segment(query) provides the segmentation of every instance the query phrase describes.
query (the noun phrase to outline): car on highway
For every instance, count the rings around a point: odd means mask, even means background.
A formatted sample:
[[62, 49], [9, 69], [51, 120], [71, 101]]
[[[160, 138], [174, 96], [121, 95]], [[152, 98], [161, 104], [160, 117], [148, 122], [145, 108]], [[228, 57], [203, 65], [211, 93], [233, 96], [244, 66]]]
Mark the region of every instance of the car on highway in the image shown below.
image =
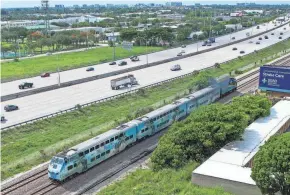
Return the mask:
[[235, 40], [235, 37], [230, 38], [233, 40]]
[[47, 51], [46, 56], [49, 56], [53, 54], [49, 52], [48, 52]]
[[280, 37], [279, 35], [279, 39], [282, 39], [281, 35]]
[[211, 43], [208, 43], [207, 46], [211, 46]]
[[33, 83], [28, 82], [24, 82], [19, 85], [19, 89], [32, 88], [33, 84]]
[[88, 67], [86, 70], [87, 72], [92, 71], [94, 71], [94, 68], [92, 67]]
[[231, 50], [237, 50], [237, 48], [235, 47]]
[[283, 35], [283, 32], [280, 32], [280, 35]]
[[255, 27], [258, 29], [260, 29], [260, 26]]
[[44, 72], [46, 73], [43, 73], [39, 76], [43, 77], [41, 78], [50, 77], [50, 73], [48, 72]]
[[125, 61], [120, 61], [118, 64], [118, 66], [122, 66], [127, 65], [127, 62]]
[[249, 43], [253, 43], [253, 41], [249, 41]]
[[202, 44], [202, 46], [206, 46], [207, 45], [207, 41], [204, 41]]
[[134, 57], [130, 57], [130, 58], [132, 62], [139, 61], [140, 60], [138, 56], [132, 56]]
[[177, 56], [182, 56], [182, 53], [178, 53]]
[[244, 54], [246, 52], [242, 50], [241, 52], [240, 50], [240, 54]]
[[109, 65], [116, 65], [116, 62], [114, 61], [112, 62], [110, 62]]
[[180, 54], [181, 53], [185, 53], [185, 50], [181, 50]]
[[259, 40], [258, 42], [257, 40], [256, 44], [260, 44]]
[[31, 57], [35, 55], [34, 54], [31, 54], [27, 55], [27, 57]]
[[5, 122], [6, 120], [4, 115], [2, 115], [1, 118], [1, 122]]
[[180, 47], [185, 48], [186, 48], [186, 45], [183, 45]]
[[259, 37], [259, 40], [262, 40], [262, 37]]
[[274, 33], [271, 33], [271, 35], [274, 35]]
[[268, 36], [266, 35], [263, 37], [266, 39], [268, 39]]
[[176, 65], [171, 66], [170, 70], [172, 71], [176, 71], [181, 70], [181, 66], [178, 64], [174, 64]]
[[286, 30], [286, 28], [283, 29]]
[[12, 111], [20, 109], [19, 108], [19, 107], [15, 105], [6, 105], [4, 108], [5, 111], [8, 112]]

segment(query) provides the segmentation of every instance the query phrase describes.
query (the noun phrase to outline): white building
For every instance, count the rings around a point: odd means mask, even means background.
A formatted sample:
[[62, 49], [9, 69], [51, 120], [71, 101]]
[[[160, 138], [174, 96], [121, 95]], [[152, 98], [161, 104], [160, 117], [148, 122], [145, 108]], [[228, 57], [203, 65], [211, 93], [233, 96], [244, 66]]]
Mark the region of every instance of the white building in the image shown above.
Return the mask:
[[265, 12], [262, 10], [242, 10], [246, 13], [257, 14], [262, 14]]
[[226, 25], [225, 26], [226, 29], [240, 30], [243, 28], [241, 24], [228, 24]]
[[111, 28], [94, 27], [81, 27], [79, 28], [71, 28], [63, 29], [53, 30], [51, 31], [57, 32], [66, 31], [75, 30], [83, 32], [87, 32], [93, 30], [100, 33], [103, 33], [107, 31], [111, 31], [113, 29]]
[[41, 21], [34, 20], [36, 21], [28, 20], [15, 20], [13, 21], [1, 21], [1, 28], [6, 28], [21, 27], [33, 26], [35, 25], [40, 24]]
[[261, 193], [255, 182], [251, 177], [251, 169], [254, 157], [259, 150], [260, 147], [272, 136], [276, 134], [285, 132], [290, 126], [290, 100], [282, 100], [271, 108], [270, 115], [266, 117], [260, 118], [247, 127], [241, 140], [235, 141], [227, 144], [192, 172], [192, 182], [199, 185], [212, 187], [216, 186], [220, 186], [226, 190], [236, 195], [261, 195]]
[[120, 33], [119, 32], [116, 32], [112, 33], [106, 33], [105, 35], [107, 40], [110, 41], [117, 41], [119, 39], [120, 35]]

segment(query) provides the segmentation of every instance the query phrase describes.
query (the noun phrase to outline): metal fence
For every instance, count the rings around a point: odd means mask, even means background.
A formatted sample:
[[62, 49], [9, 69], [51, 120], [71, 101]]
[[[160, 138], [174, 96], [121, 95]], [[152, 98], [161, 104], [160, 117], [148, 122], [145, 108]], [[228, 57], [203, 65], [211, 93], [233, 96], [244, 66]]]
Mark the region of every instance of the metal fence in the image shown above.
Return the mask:
[[[182, 78], [193, 75], [196, 75], [198, 71], [197, 71], [194, 71], [189, 73], [175, 77], [162, 81], [144, 86], [137, 89], [132, 90], [125, 92], [112, 96], [97, 100], [87, 103], [76, 106], [66, 109], [53, 113], [49, 114], [39, 117], [29, 120], [21, 122], [20, 123], [1, 128], [2, 132], [3, 131], [16, 127], [28, 124], [41, 120], [49, 118], [62, 114], [76, 110], [80, 107], [80, 108], [88, 106], [95, 104], [104, 102], [110, 100], [120, 97], [130, 94], [135, 93], [140, 89], [145, 89], [160, 85]], [[210, 69], [215, 68], [215, 65], [202, 69], [198, 70], [201, 71], [202, 71]], [[234, 60], [238, 59], [239, 58], [236, 58], [222, 62], [222, 64], [228, 63]], [[246, 56], [251, 54], [256, 52], [254, 51], [243, 56]], [[271, 45], [267, 47], [263, 49], [265, 49], [274, 45]], [[282, 42], [277, 42], [279, 43], [273, 44], [275, 45], [280, 43]]]

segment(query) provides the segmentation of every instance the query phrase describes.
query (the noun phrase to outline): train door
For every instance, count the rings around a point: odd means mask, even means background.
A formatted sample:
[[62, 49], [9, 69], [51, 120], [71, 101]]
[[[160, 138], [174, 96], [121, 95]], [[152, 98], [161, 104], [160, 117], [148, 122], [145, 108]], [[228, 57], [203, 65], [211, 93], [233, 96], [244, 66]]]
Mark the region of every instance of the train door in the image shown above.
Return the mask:
[[81, 161], [82, 167], [82, 172], [86, 171], [88, 167], [87, 166], [87, 160], [84, 156], [84, 159], [83, 157]]

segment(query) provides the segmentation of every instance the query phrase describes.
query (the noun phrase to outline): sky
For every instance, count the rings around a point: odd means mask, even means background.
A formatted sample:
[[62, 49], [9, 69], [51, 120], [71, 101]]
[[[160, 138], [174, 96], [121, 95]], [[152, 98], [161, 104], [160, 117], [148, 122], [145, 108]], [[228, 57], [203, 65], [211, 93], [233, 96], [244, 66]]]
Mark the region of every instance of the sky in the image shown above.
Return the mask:
[[[85, 4], [91, 5], [89, 4], [108, 4], [106, 3], [115, 4], [126, 4], [147, 3], [157, 3], [164, 4], [165, 2], [180, 1], [184, 3], [182, 4], [189, 5], [194, 3], [209, 4], [214, 4], [212, 3], [221, 4], [232, 4], [248, 2], [253, 2], [261, 4], [290, 4], [289, 0], [268, 1], [262, 0], [248, 0], [244, 1], [224, 0], [221, 1], [217, 0], [199, 0], [195, 1], [189, 0], [166, 0], [162, 1], [158, 0], [157, 1], [149, 0], [139, 1], [141, 0], [116, 0], [108, 1], [100, 0], [102, 1], [90, 0], [49, 0], [50, 3], [49, 3], [52, 8], [56, 4], [62, 4], [66, 6], [71, 6], [76, 4], [80, 5]], [[1, 8], [12, 8], [25, 7], [29, 7], [40, 6], [41, 2], [41, 0], [1, 0]]]

